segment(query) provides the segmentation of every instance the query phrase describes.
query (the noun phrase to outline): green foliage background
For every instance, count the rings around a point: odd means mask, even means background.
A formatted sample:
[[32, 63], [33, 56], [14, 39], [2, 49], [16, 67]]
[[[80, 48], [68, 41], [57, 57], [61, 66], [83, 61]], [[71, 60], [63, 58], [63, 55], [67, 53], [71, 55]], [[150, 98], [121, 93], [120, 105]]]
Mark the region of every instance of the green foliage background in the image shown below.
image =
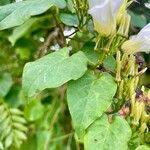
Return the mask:
[[[67, 105], [66, 94], [63, 92], [67, 89], [65, 85], [56, 89], [47, 89], [43, 91], [35, 97], [27, 98], [22, 91], [22, 76], [24, 65], [28, 62], [35, 60], [54, 51], [52, 46], [58, 44], [62, 48], [64, 45], [61, 34], [56, 36], [55, 33], [59, 27], [59, 24], [68, 30], [72, 26], [78, 27], [78, 26], [82, 25], [74, 13], [75, 12], [70, 3], [70, 0], [66, 0], [68, 7], [59, 11], [54, 6], [43, 13], [26, 20], [25, 23], [18, 27], [0, 31], [0, 107], [0, 113], [9, 117], [7, 118], [12, 118], [12, 124], [7, 124], [7, 128], [3, 129], [8, 131], [9, 127], [12, 131], [12, 139], [3, 138], [1, 134], [2, 124], [2, 116], [0, 116], [0, 149], [2, 149], [4, 142], [6, 147], [12, 146], [8, 149], [17, 150], [67, 150], [76, 150], [83, 149], [83, 145], [75, 141], [74, 131], [69, 111]], [[148, 1], [141, 0], [139, 4], [134, 3], [130, 8], [130, 13], [132, 17], [131, 34], [136, 33], [145, 25], [150, 22], [150, 9], [146, 8], [143, 4]], [[76, 35], [69, 43], [73, 48], [74, 52], [82, 48], [84, 43], [89, 42], [91, 35], [87, 35], [81, 31], [77, 31]], [[145, 85], [150, 88], [150, 54], [143, 54], [145, 59], [145, 62], [149, 68], [146, 74], [144, 74], [140, 82], [141, 85]], [[1, 6], [14, 2], [9, 0], [0, 0], [0, 4]], [[116, 65], [108, 66], [106, 61], [106, 66], [112, 69]], [[51, 33], [55, 37], [51, 38]], [[95, 61], [91, 59], [91, 64]], [[94, 53], [92, 58], [95, 58]], [[72, 72], [74, 75], [76, 72]], [[87, 136], [87, 141], [89, 140]]]

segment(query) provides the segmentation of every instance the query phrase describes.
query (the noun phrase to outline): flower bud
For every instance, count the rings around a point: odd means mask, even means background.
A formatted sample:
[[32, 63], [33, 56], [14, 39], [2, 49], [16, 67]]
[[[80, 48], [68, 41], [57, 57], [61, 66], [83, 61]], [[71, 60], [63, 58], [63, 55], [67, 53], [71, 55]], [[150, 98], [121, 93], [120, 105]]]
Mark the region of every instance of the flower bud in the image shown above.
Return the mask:
[[128, 17], [129, 16], [127, 12], [127, 8], [132, 4], [134, 0], [130, 1], [128, 0], [124, 0], [122, 5], [121, 6], [117, 15], [117, 24], [119, 25], [122, 21], [122, 19], [123, 21], [125, 16]]
[[133, 111], [133, 116], [134, 118], [132, 123], [135, 125], [139, 125], [139, 122], [142, 116], [142, 114], [144, 110], [145, 106], [143, 102], [140, 102], [136, 101], [134, 107], [133, 109], [132, 107]]
[[123, 4], [124, 0], [89, 0], [89, 14], [93, 17], [94, 25], [95, 30], [103, 36], [108, 36], [116, 32], [117, 20], [117, 15], [122, 4]]
[[130, 39], [123, 43], [122, 48], [126, 53], [131, 54], [138, 52], [150, 52], [150, 23], [144, 27], [137, 35], [131, 37]]
[[148, 130], [147, 124], [145, 123], [143, 123], [139, 129], [140, 131], [140, 133], [144, 133], [147, 128]]
[[130, 24], [131, 17], [127, 12], [126, 10], [122, 16], [121, 14], [122, 18], [119, 24], [118, 34], [120, 34], [126, 37], [128, 37], [128, 35]]

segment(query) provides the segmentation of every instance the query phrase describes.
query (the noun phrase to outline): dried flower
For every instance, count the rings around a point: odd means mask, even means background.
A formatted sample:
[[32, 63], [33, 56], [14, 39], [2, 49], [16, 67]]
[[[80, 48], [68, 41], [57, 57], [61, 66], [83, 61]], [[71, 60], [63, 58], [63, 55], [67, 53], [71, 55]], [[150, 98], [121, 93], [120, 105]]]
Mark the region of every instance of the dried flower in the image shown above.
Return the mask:
[[94, 25], [95, 30], [99, 33], [104, 36], [108, 36], [114, 33], [115, 33], [117, 24], [117, 15], [121, 6], [124, 2], [124, 0], [93, 0], [89, 0], [89, 14], [93, 17]]
[[122, 48], [126, 53], [131, 54], [138, 52], [150, 52], [150, 23], [144, 27], [137, 35], [133, 36], [127, 41], [124, 44], [123, 42]]

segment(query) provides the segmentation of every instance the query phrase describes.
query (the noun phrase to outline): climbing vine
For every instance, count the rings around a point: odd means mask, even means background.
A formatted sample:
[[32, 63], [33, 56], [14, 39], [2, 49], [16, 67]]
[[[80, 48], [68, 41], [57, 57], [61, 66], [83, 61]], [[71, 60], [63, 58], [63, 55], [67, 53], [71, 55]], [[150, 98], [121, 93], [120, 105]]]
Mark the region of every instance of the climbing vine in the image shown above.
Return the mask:
[[[150, 24], [148, 18], [136, 14], [132, 9], [138, 4], [139, 6], [143, 5], [132, 0], [32, 0], [8, 1], [0, 2], [0, 39], [1, 43], [0, 48], [0, 98], [0, 149], [4, 150], [10, 149], [14, 150], [35, 149], [40, 150], [59, 149], [111, 150], [148, 150], [150, 146], [150, 108], [149, 69], [150, 35]], [[144, 10], [149, 4], [145, 3]]]

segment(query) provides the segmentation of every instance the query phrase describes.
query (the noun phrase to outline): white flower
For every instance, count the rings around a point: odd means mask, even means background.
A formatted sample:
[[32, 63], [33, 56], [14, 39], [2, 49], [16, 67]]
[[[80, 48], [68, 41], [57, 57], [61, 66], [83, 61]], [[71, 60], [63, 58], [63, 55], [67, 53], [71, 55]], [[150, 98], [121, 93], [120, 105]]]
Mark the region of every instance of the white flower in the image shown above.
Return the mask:
[[144, 4], [148, 9], [150, 9], [150, 1]]
[[146, 25], [137, 35], [133, 36], [127, 41], [122, 45], [122, 48], [125, 52], [130, 54], [138, 52], [150, 52], [150, 23]]
[[89, 0], [89, 14], [93, 17], [94, 25], [95, 30], [104, 36], [109, 36], [111, 34], [115, 33], [116, 29], [117, 15], [119, 11], [120, 8], [124, 2], [124, 0]]

